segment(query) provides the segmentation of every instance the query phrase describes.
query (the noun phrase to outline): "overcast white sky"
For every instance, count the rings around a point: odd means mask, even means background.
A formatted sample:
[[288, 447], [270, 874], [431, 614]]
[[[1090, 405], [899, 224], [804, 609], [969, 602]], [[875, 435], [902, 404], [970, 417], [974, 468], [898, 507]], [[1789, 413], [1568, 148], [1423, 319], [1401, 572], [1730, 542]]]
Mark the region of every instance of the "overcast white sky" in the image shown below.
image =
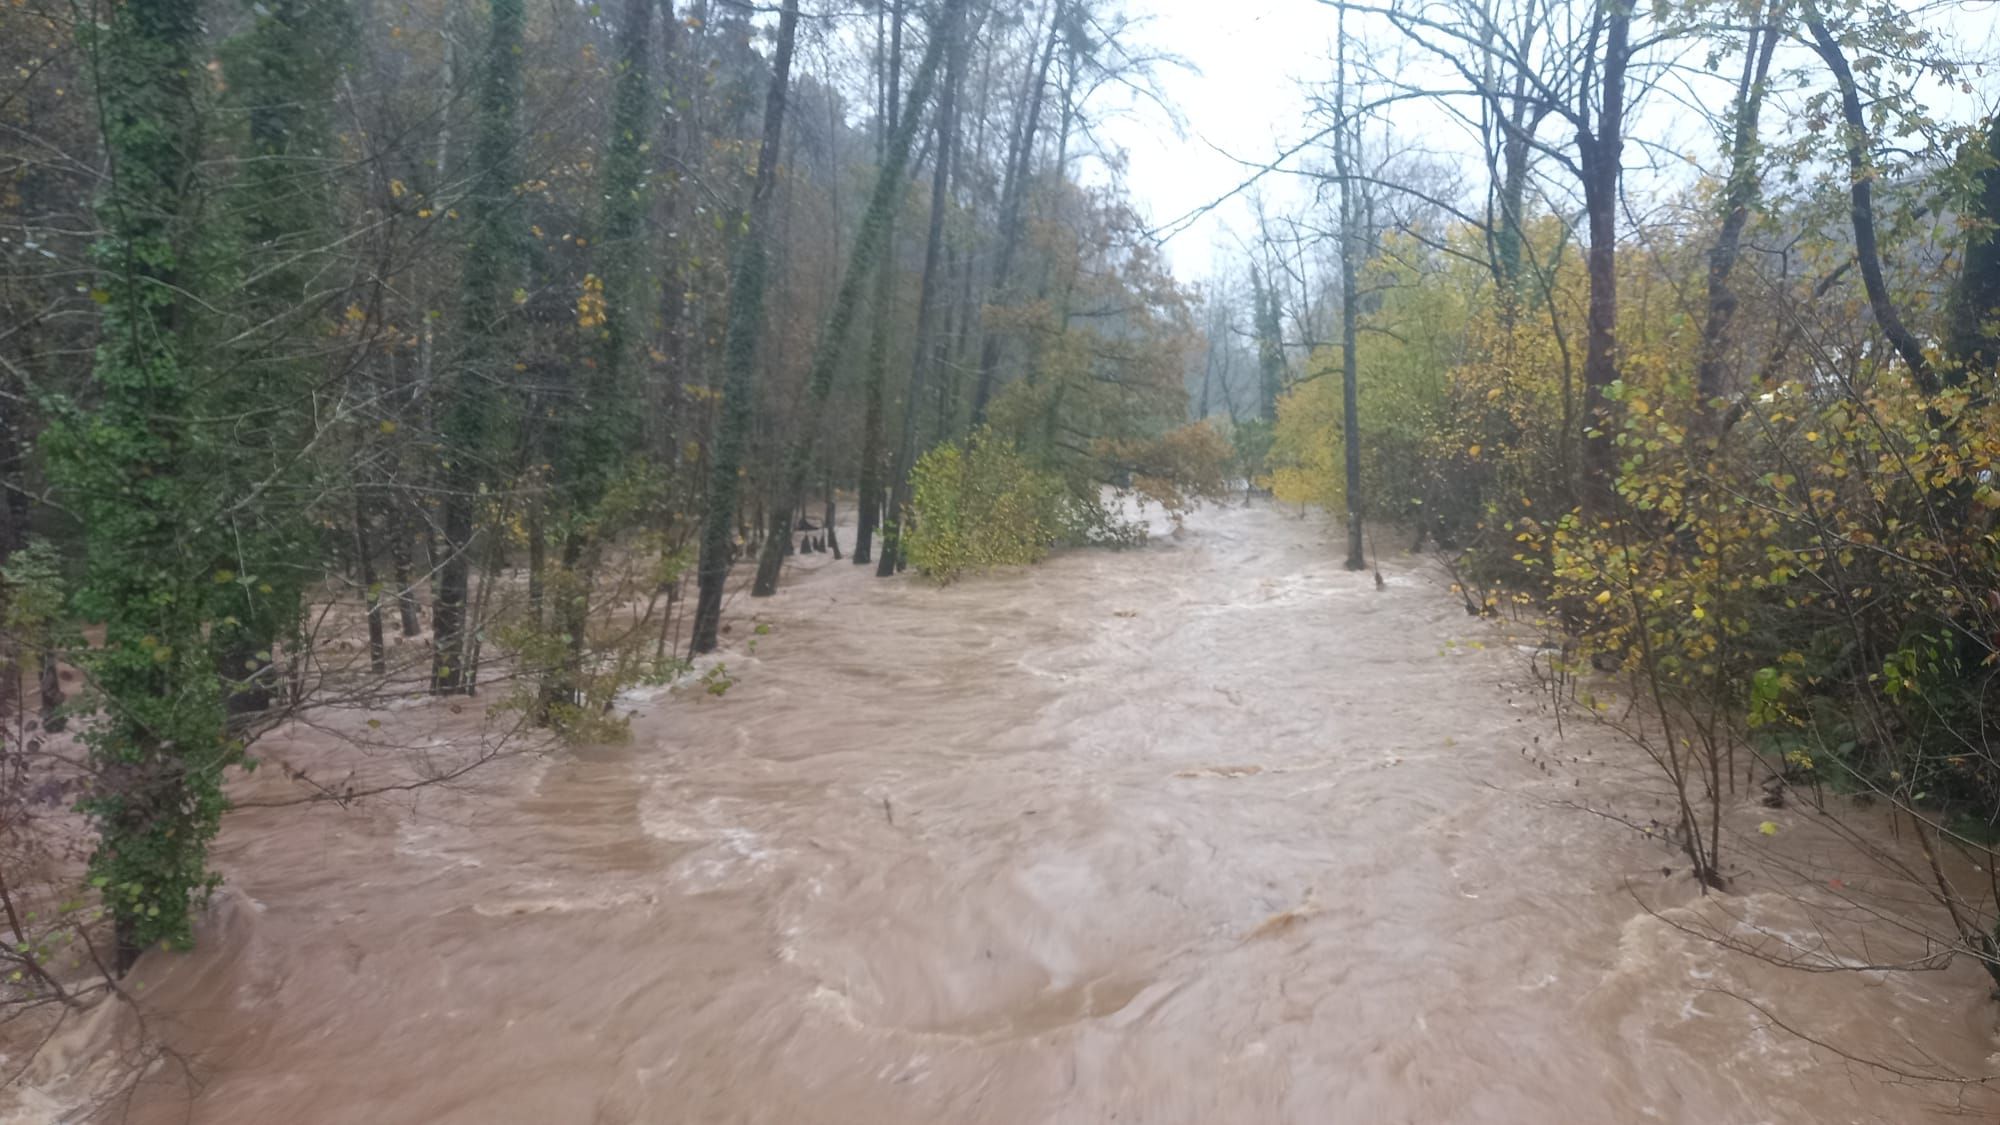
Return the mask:
[[[1159, 109], [1139, 104], [1106, 125], [1102, 137], [1129, 153], [1125, 184], [1142, 213], [1157, 226], [1228, 192], [1250, 173], [1239, 160], [1266, 160], [1311, 131], [1304, 112], [1307, 85], [1328, 82], [1333, 74], [1334, 8], [1309, 0], [1128, 0], [1126, 11], [1150, 17], [1138, 37], [1146, 44], [1183, 57], [1192, 69], [1162, 68], [1158, 82], [1185, 119], [1185, 135], [1177, 138]], [[1694, 171], [1675, 152], [1708, 163], [1714, 150], [1714, 132], [1699, 110], [1699, 103], [1729, 97], [1729, 79], [1715, 80], [1711, 89], [1682, 75], [1680, 87], [1647, 92], [1634, 133], [1658, 144], [1627, 151], [1627, 190], [1641, 191], [1658, 176], [1683, 177]], [[1165, 250], [1183, 281], [1204, 281], [1256, 228], [1247, 198], [1238, 198], [1171, 238]], [[1901, 0], [1905, 4], [1922, 3], [1927, 24], [1959, 46], [1958, 57], [1991, 56], [2000, 50], [2000, 5], [1976, 0], [1956, 4]], [[1387, 127], [1401, 144], [1472, 156], [1477, 150], [1464, 130], [1435, 107], [1404, 103]], [[1991, 69], [1974, 77], [1975, 93], [1934, 92], [1932, 104], [1951, 120], [1974, 121], [1995, 102], [1996, 74]], [[1294, 209], [1306, 190], [1296, 177], [1269, 177], [1260, 188], [1274, 213]], [[1775, 70], [1786, 72], [1788, 56], [1815, 90], [1824, 86], [1817, 62], [1801, 50], [1787, 49]], [[1767, 128], [1781, 129], [1798, 108], [1798, 95], [1777, 95]]]
[[[1249, 173], [1232, 158], [1263, 160], [1306, 133], [1303, 82], [1326, 81], [1332, 74], [1333, 10], [1313, 0], [1135, 0], [1129, 10], [1152, 16], [1142, 35], [1146, 41], [1185, 59], [1195, 70], [1163, 69], [1159, 78], [1169, 101], [1178, 106], [1185, 119], [1186, 135], [1176, 139], [1159, 110], [1144, 106], [1112, 123], [1106, 133], [1130, 153], [1126, 182], [1135, 201], [1153, 223], [1164, 223], [1228, 192]], [[1190, 282], [1204, 279], [1220, 245], [1222, 259], [1252, 227], [1247, 201], [1239, 199], [1189, 227], [1165, 244], [1178, 276]], [[1299, 187], [1274, 181], [1263, 188], [1268, 199], [1291, 198]]]

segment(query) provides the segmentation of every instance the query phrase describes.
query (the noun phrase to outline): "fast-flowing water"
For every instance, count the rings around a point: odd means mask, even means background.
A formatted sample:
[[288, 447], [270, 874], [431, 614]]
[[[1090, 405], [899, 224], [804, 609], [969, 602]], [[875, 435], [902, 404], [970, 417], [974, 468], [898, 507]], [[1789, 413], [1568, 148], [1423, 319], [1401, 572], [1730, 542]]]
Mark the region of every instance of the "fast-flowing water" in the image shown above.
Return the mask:
[[[726, 696], [687, 689], [640, 704], [630, 744], [495, 765], [473, 785], [343, 808], [241, 810], [218, 845], [228, 883], [193, 955], [150, 955], [135, 975], [155, 1029], [181, 1054], [139, 1092], [137, 1119], [212, 1123], [799, 1122], [906, 1123], [1905, 1122], [1984, 1105], [1979, 1089], [1909, 1081], [1842, 1055], [1973, 1075], [1993, 1071], [1993, 1014], [1980, 971], [1805, 974], [1724, 952], [1675, 923], [1732, 918], [1774, 935], [1826, 925], [1769, 878], [1747, 870], [1733, 894], [1702, 902], [1675, 851], [1573, 804], [1658, 816], [1637, 753], [1596, 730], [1559, 740], [1512, 644], [1462, 610], [1418, 559], [1389, 557], [1386, 589], [1347, 571], [1317, 523], [1265, 508], [1208, 509], [1140, 551], [1067, 553], [1039, 567], [936, 588], [813, 556], [775, 601], [737, 600]], [[1775, 818], [1780, 836], [1743, 832], [1744, 849], [1788, 841], [1804, 814], [1745, 806], [1738, 819]], [[750, 611], [771, 627], [747, 653]], [[1905, 937], [1876, 923], [1884, 949]]]

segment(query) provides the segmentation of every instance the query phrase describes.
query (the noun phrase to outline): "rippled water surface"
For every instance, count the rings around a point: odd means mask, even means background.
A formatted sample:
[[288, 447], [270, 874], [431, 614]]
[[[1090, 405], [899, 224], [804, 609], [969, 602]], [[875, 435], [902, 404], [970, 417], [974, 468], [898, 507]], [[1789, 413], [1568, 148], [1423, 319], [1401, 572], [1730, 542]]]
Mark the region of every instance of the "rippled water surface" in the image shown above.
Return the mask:
[[201, 1076], [199, 1088], [156, 1074], [134, 1119], [212, 1123], [845, 1122], [859, 1123], [1900, 1122], [1990, 1107], [1976, 1091], [1902, 1082], [1778, 1029], [1746, 999], [1852, 1054], [1987, 1070], [1993, 1018], [1980, 973], [1806, 974], [1767, 967], [1683, 934], [1674, 919], [1743, 917], [1776, 933], [1816, 925], [1789, 896], [1747, 874], [1725, 904], [1699, 902], [1675, 853], [1566, 801], [1648, 815], [1650, 783], [1634, 751], [1590, 730], [1559, 742], [1513, 646], [1462, 610], [1417, 559], [1389, 558], [1386, 589], [1348, 572], [1319, 524], [1265, 508], [1206, 510], [1141, 551], [1081, 553], [942, 589], [811, 556], [779, 599], [733, 606], [772, 625], [751, 655], [739, 617], [726, 697], [684, 691], [642, 702], [629, 745], [498, 764], [471, 786], [347, 809], [245, 810], [233, 815], [218, 850], [229, 883], [192, 956], [151, 955], [137, 973], [156, 1024]]

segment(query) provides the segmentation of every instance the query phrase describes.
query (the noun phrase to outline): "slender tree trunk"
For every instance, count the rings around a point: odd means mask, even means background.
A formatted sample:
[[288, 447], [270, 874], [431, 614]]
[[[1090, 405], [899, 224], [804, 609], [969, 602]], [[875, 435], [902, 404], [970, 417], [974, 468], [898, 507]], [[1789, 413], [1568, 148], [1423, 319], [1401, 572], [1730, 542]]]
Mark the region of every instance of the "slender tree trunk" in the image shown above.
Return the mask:
[[722, 603], [732, 555], [732, 528], [738, 513], [739, 479], [752, 420], [756, 346], [763, 327], [768, 258], [764, 242], [769, 224], [798, 17], [798, 0], [784, 0], [751, 202], [733, 269], [723, 377], [723, 413], [711, 454], [711, 473], [700, 548], [697, 601], [690, 651], [697, 654], [715, 650], [719, 638]]
[[836, 493], [832, 472], [829, 468], [825, 475], [825, 496], [823, 524], [828, 548], [836, 562], [842, 558], [842, 552], [837, 533], [837, 516]]
[[1526, 111], [1517, 100], [1501, 143], [1502, 170], [1499, 227], [1496, 237], [1496, 259], [1498, 278], [1502, 293], [1501, 315], [1509, 327], [1518, 313], [1521, 300], [1522, 262], [1525, 239], [1524, 218], [1525, 196], [1532, 141], [1528, 128]]
[[512, 382], [501, 374], [511, 363], [499, 345], [500, 324], [505, 321], [522, 251], [514, 228], [513, 197], [517, 181], [514, 154], [522, 89], [520, 65], [525, 19], [522, 0], [491, 0], [487, 48], [482, 63], [473, 186], [465, 208], [472, 227], [472, 242], [463, 269], [460, 326], [461, 360], [450, 378], [442, 420], [448, 463], [442, 475], [444, 558], [438, 566], [433, 612], [435, 635], [431, 689], [439, 695], [468, 692], [471, 642], [467, 612], [478, 491], [492, 433], [489, 400]]
[[[885, 438], [885, 385], [891, 335], [895, 289], [895, 228], [892, 214], [886, 248], [877, 266], [871, 337], [864, 394], [864, 425], [859, 470], [859, 517], [852, 560], [857, 565], [871, 561], [874, 531], [882, 524], [881, 500]], [[891, 30], [885, 57], [886, 86], [882, 105], [887, 117], [878, 119], [882, 143], [878, 148], [878, 160], [886, 153], [888, 138], [898, 131], [900, 108], [900, 63], [903, 22], [902, 4], [891, 1]]]
[[1741, 240], [1758, 189], [1759, 121], [1768, 72], [1779, 36], [1778, 23], [1786, 0], [1772, 0], [1763, 28], [1754, 29], [1748, 42], [1733, 116], [1730, 142], [1730, 172], [1721, 203], [1723, 219], [1709, 257], [1707, 279], [1707, 307], [1697, 368], [1697, 392], [1703, 414], [1711, 414], [1722, 403], [1726, 367], [1723, 352], [1739, 301], [1729, 281], [1740, 252]]
[[1251, 271], [1259, 361], [1259, 418], [1268, 423], [1276, 423], [1278, 400], [1283, 394], [1286, 367], [1279, 302], [1275, 292], [1253, 264]]
[[877, 575], [884, 578], [894, 573], [900, 560], [902, 523], [909, 500], [911, 471], [916, 457], [918, 407], [923, 394], [927, 366], [935, 359], [934, 320], [942, 286], [940, 270], [945, 221], [951, 193], [952, 155], [956, 140], [956, 104], [963, 63], [962, 37], [955, 26], [943, 26], [935, 33], [951, 36], [945, 79], [937, 111], [935, 161], [932, 180], [932, 197], [921, 278], [915, 345], [905, 400], [899, 444], [892, 474], [887, 533]]
[[530, 499], [526, 515], [526, 533], [528, 556], [527, 594], [529, 611], [534, 626], [537, 630], [544, 625], [547, 576], [547, 536], [543, 518], [543, 505], [539, 499]]
[[355, 545], [357, 564], [357, 576], [367, 603], [366, 626], [371, 671], [378, 676], [386, 673], [386, 662], [381, 592], [374, 567], [374, 546], [371, 539], [365, 500], [357, 495], [354, 506]]
[[1361, 433], [1358, 412], [1357, 344], [1359, 309], [1357, 262], [1359, 251], [1352, 165], [1359, 129], [1347, 117], [1345, 8], [1339, 14], [1336, 92], [1339, 123], [1334, 150], [1335, 167], [1340, 183], [1340, 220], [1339, 247], [1342, 294], [1342, 365], [1344, 476], [1347, 516], [1347, 570], [1365, 570], [1361, 460]]
[[406, 519], [407, 499], [397, 494], [390, 500], [388, 518], [389, 552], [391, 557], [393, 578], [396, 584], [401, 633], [406, 638], [418, 636], [422, 630], [421, 612], [412, 577], [411, 527]]
[[907, 166], [922, 108], [928, 102], [950, 34], [967, 0], [946, 0], [911, 86], [907, 107], [880, 171], [832, 309], [816, 347], [804, 404], [799, 412], [800, 428], [778, 481], [779, 488], [752, 592], [754, 597], [775, 594], [786, 544], [790, 537], [789, 520], [802, 498], [818, 435], [818, 425], [841, 360], [863, 286], [886, 249], [891, 218], [902, 196]]
[[1883, 275], [1872, 201], [1872, 186], [1876, 173], [1868, 150], [1869, 134], [1856, 80], [1838, 40], [1831, 34], [1815, 0], [1805, 0], [1800, 11], [1812, 37], [1814, 49], [1836, 79], [1844, 124], [1844, 148], [1851, 180], [1850, 211], [1857, 261], [1872, 310], [1878, 325], [1910, 370], [1914, 381], [1927, 393], [1935, 393], [1939, 386], [1921, 344], [1904, 324], [1890, 294]]
[[1622, 165], [1624, 99], [1632, 0], [1609, 0], [1604, 11], [1606, 35], [1602, 67], [1599, 119], [1596, 129], [1581, 132], [1578, 139], [1589, 238], [1586, 265], [1589, 286], [1585, 366], [1585, 426], [1583, 503], [1587, 511], [1602, 512], [1610, 508], [1616, 485], [1615, 418], [1610, 392], [1619, 376], [1617, 332], [1616, 220]]
[[[1032, 158], [1050, 68], [1062, 34], [1065, 0], [1057, 0], [1047, 39], [1025, 94], [1028, 114], [1012, 148], [1003, 183], [997, 260], [989, 287], [989, 306], [1003, 303], [1010, 285], [1013, 262], [1021, 237]], [[972, 409], [972, 425], [983, 425], [993, 390], [1000, 356], [1001, 338], [998, 331], [990, 328], [984, 331]]]
[[1976, 375], [1991, 375], [2000, 357], [2000, 277], [2000, 217], [2000, 116], [1988, 117], [1980, 144], [1986, 163], [1976, 171], [1967, 214], [1977, 224], [1968, 232], [1959, 275], [1948, 298], [1945, 353], [1949, 361], [1942, 380], [1958, 387]]

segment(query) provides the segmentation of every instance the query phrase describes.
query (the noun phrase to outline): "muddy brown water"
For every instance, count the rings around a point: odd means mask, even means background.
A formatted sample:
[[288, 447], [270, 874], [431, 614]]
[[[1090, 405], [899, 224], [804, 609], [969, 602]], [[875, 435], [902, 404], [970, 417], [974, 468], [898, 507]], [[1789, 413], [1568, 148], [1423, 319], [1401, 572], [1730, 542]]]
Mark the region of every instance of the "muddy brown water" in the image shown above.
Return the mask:
[[[133, 1119], [214, 1123], [792, 1123], [1905, 1122], [1992, 1111], [1979, 1088], [1906, 1081], [1845, 1055], [1973, 1075], [1999, 1070], [1981, 972], [1811, 974], [1775, 968], [1685, 934], [1674, 919], [1722, 918], [1793, 939], [1827, 923], [1754, 871], [1720, 907], [1696, 895], [1673, 851], [1562, 801], [1651, 815], [1654, 786], [1635, 753], [1597, 730], [1558, 739], [1511, 643], [1465, 614], [1418, 559], [1389, 558], [1386, 589], [1347, 571], [1318, 523], [1264, 508], [1207, 509], [1140, 551], [1066, 553], [1039, 567], [936, 588], [813, 556], [777, 600], [733, 606], [771, 625], [752, 653], [739, 615], [724, 697], [688, 689], [639, 700], [630, 744], [497, 764], [471, 785], [342, 808], [233, 813], [217, 850], [228, 881], [192, 955], [150, 954], [134, 975], [153, 1027], [189, 1062], [155, 1068]], [[1734, 812], [1744, 849], [1790, 841], [1800, 813]], [[1873, 922], [1842, 948], [1893, 948], [1904, 935]], [[65, 1075], [41, 1064], [41, 1105], [60, 1103]], [[1744, 828], [1768, 815], [1784, 826], [1775, 838]], [[1832, 1046], [1818, 1047], [1773, 1025], [1771, 1016]]]

